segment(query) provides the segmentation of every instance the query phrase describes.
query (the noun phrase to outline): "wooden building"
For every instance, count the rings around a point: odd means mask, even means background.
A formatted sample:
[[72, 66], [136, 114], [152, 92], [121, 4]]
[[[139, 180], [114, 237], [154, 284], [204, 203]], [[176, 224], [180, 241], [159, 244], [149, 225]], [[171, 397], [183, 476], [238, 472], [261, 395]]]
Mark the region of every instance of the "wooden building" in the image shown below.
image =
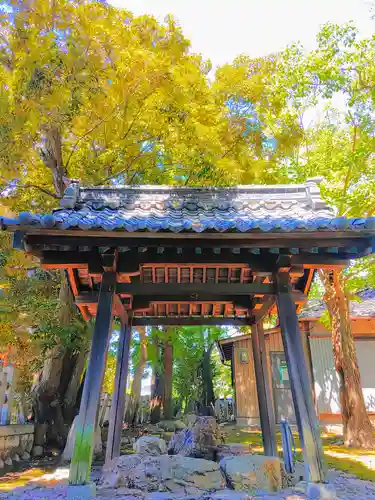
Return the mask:
[[82, 187], [77, 182], [67, 187], [60, 208], [47, 215], [23, 213], [16, 219], [1, 218], [1, 228], [14, 233], [14, 247], [39, 257], [44, 268], [66, 269], [74, 299], [84, 318], [96, 318], [77, 426], [70, 475], [70, 485], [82, 485], [89, 481], [96, 424], [112, 319], [117, 317], [121, 326], [114, 394], [112, 402], [106, 454], [107, 463], [119, 455], [124, 410], [130, 339], [132, 325], [250, 325], [264, 448], [267, 455], [276, 455], [276, 429], [264, 351], [263, 318], [276, 303], [284, 349], [287, 354], [290, 385], [298, 415], [297, 424], [309, 479], [313, 482], [325, 482], [325, 465], [316, 412], [299, 328], [296, 308], [304, 299], [315, 269], [322, 267], [332, 269], [346, 267], [351, 260], [372, 253], [375, 233], [375, 218], [355, 219], [338, 218], [321, 198], [318, 184], [322, 179], [311, 179], [302, 185], [240, 186], [228, 188], [184, 188], [173, 186], [140, 186]]
[[[331, 335], [320, 320], [326, 308], [322, 301], [312, 299], [299, 315], [300, 330], [314, 395], [315, 405], [321, 425], [341, 424], [339, 396], [339, 381], [334, 366]], [[235, 401], [236, 421], [238, 425], [253, 425], [259, 427], [260, 421], [252, 347], [251, 334], [219, 340], [218, 344], [223, 363], [232, 365], [232, 380], [235, 391]], [[375, 290], [369, 289], [358, 294], [360, 302], [352, 301], [350, 305], [351, 319], [361, 377], [361, 383], [367, 409], [371, 418], [375, 419], [375, 382], [374, 371], [375, 349]], [[296, 424], [289, 378], [280, 329], [274, 328], [264, 331], [268, 374], [271, 382], [273, 407], [275, 414], [275, 420], [278, 424], [281, 418], [287, 418], [290, 423]]]

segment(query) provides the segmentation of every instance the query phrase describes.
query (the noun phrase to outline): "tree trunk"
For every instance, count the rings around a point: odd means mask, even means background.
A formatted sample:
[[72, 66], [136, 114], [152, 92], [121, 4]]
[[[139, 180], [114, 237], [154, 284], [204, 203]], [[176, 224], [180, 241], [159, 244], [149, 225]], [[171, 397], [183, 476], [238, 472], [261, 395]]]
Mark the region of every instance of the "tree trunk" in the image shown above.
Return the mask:
[[86, 349], [82, 349], [82, 351], [72, 357], [73, 365], [72, 369], [68, 378], [68, 384], [66, 389], [64, 392], [63, 407], [64, 405], [64, 418], [66, 422], [72, 423], [77, 413], [76, 404], [78, 394], [87, 357], [87, 353]]
[[321, 276], [325, 289], [324, 299], [330, 316], [335, 368], [339, 376], [340, 384], [340, 399], [345, 445], [353, 447], [375, 448], [375, 440], [371, 423], [367, 413], [362, 389], [354, 339], [349, 314], [348, 299], [345, 293], [342, 271], [330, 270], [321, 272]]
[[131, 425], [135, 424], [140, 401], [141, 393], [142, 378], [144, 369], [147, 362], [147, 345], [146, 332], [145, 328], [138, 327], [138, 331], [140, 336], [140, 357], [134, 371], [132, 387], [131, 392], [128, 403], [126, 409], [125, 416], [125, 420], [127, 424]]
[[215, 401], [213, 383], [212, 375], [211, 358], [211, 353], [214, 346], [210, 346], [206, 351], [205, 349], [202, 364], [202, 372], [204, 391], [204, 396], [203, 401], [204, 411], [210, 415], [213, 413], [213, 408]]
[[[57, 340], [57, 344], [46, 353], [44, 365], [37, 382], [32, 389], [33, 411], [35, 419], [35, 434], [34, 445], [45, 447], [47, 441], [62, 448], [65, 444], [68, 431], [67, 427], [71, 424], [74, 416], [77, 395], [84, 364], [81, 354], [77, 355], [69, 351]], [[43, 145], [40, 152], [41, 158], [47, 168], [51, 171], [56, 195], [61, 199], [65, 189], [69, 183], [68, 174], [63, 162], [61, 133], [58, 127], [49, 124], [45, 127]], [[75, 313], [75, 308], [69, 285], [64, 270], [61, 274], [60, 304], [59, 319], [61, 327], [69, 326]]]
[[164, 386], [163, 409], [163, 415], [164, 419], [168, 420], [172, 419], [173, 415], [172, 400], [172, 391], [173, 369], [173, 345], [170, 339], [164, 344]]
[[153, 369], [152, 379], [151, 394], [151, 408], [150, 417], [151, 423], [156, 423], [160, 421], [161, 412], [163, 399], [163, 376], [161, 366], [162, 368], [162, 358], [161, 345], [159, 339], [156, 337], [152, 340], [156, 347], [157, 354], [155, 363]]
[[[64, 445], [68, 430], [65, 425], [62, 406], [61, 382], [64, 364], [69, 363], [67, 350], [57, 341], [57, 344], [46, 353], [43, 368], [38, 381], [34, 386], [32, 390], [33, 408], [35, 419], [35, 427], [42, 426], [40, 432], [36, 429], [34, 445], [43, 446], [44, 448], [47, 440], [52, 446], [63, 447]], [[60, 301], [59, 322], [61, 326], [68, 326], [72, 320], [73, 312], [73, 302], [69, 286], [64, 271], [61, 274], [61, 285], [59, 297]], [[69, 369], [64, 371], [69, 374], [73, 373]]]
[[151, 408], [150, 419], [152, 424], [158, 423], [160, 420], [162, 403], [163, 399], [162, 381], [162, 377], [158, 369], [155, 367], [152, 377], [151, 400]]

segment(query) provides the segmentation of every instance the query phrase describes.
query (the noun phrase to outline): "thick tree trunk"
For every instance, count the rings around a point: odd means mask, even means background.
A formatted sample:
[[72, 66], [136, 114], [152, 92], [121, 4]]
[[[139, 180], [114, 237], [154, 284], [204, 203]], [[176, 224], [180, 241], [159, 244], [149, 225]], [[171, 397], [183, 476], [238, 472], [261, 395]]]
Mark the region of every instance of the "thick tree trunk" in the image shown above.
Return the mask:
[[134, 371], [132, 387], [131, 392], [125, 413], [125, 420], [127, 424], [131, 425], [135, 424], [140, 401], [141, 393], [142, 378], [145, 366], [147, 362], [147, 344], [146, 333], [145, 328], [138, 327], [138, 331], [140, 336], [140, 357]]
[[[60, 448], [64, 446], [68, 431], [68, 427], [65, 423], [63, 412], [63, 401], [65, 390], [69, 387], [70, 379], [74, 372], [75, 364], [71, 358], [75, 356], [57, 341], [57, 344], [46, 353], [43, 369], [39, 376], [39, 380], [34, 386], [32, 392], [33, 406], [36, 428], [41, 425], [43, 430], [36, 431], [34, 445], [45, 447], [47, 440], [49, 445], [56, 446]], [[61, 285], [59, 297], [60, 301], [59, 322], [62, 327], [70, 325], [74, 311], [72, 298], [68, 282], [63, 271], [61, 274]], [[66, 423], [70, 425], [71, 421]]]
[[335, 367], [340, 379], [340, 399], [343, 424], [345, 446], [371, 448], [375, 448], [375, 440], [371, 423], [366, 410], [365, 403], [360, 381], [360, 377], [354, 339], [349, 314], [348, 299], [344, 291], [343, 276], [341, 271], [322, 271], [321, 275], [325, 289], [324, 299], [330, 316]]
[[173, 415], [172, 400], [172, 391], [173, 369], [173, 344], [169, 339], [164, 346], [164, 386], [163, 409], [163, 415], [164, 419], [168, 420], [172, 419]]
[[63, 404], [64, 410], [64, 418], [67, 423], [72, 423], [77, 413], [76, 402], [82, 379], [82, 377], [85, 366], [87, 356], [88, 352], [83, 348], [82, 351], [75, 355], [71, 356], [73, 366], [68, 377], [68, 382], [66, 390], [64, 392]]
[[[57, 341], [57, 344], [46, 353], [44, 365], [37, 382], [32, 389], [33, 409], [36, 424], [34, 445], [45, 447], [47, 441], [62, 448], [65, 444], [69, 426], [74, 418], [77, 393], [79, 389], [81, 376], [84, 366], [85, 354], [75, 354], [69, 351]], [[61, 133], [58, 127], [49, 124], [44, 129], [44, 143], [41, 149], [41, 158], [47, 168], [51, 171], [56, 195], [61, 198], [69, 182], [67, 171], [63, 162]], [[69, 326], [75, 312], [75, 308], [67, 279], [63, 270], [61, 276], [60, 303], [59, 320], [62, 327]]]

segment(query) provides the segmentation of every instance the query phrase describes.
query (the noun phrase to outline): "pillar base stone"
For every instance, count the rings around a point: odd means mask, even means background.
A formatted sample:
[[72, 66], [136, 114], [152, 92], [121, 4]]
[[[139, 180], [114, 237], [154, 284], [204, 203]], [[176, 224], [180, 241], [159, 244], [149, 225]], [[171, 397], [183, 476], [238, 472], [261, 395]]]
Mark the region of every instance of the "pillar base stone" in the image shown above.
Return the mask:
[[67, 500], [90, 500], [95, 497], [96, 493], [96, 485], [92, 483], [81, 485], [68, 485], [68, 491]]
[[296, 485], [295, 489], [298, 491], [304, 492], [309, 500], [337, 500], [337, 497], [334, 486], [332, 484], [322, 483], [316, 483], [301, 481]]

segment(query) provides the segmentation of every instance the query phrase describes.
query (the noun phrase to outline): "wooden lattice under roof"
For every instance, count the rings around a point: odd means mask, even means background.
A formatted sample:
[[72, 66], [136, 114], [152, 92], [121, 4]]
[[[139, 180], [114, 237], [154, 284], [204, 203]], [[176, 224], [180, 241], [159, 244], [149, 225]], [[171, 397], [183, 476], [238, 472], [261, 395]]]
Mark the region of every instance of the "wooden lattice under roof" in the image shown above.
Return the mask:
[[304, 300], [303, 294], [308, 291], [315, 267], [346, 266], [349, 260], [371, 252], [375, 224], [372, 219], [358, 220], [337, 219], [321, 198], [315, 180], [303, 185], [277, 186], [246, 186], [224, 189], [208, 188], [142, 187], [83, 188], [75, 184], [67, 189], [59, 209], [48, 215], [21, 214], [17, 220], [2, 219], [3, 227], [15, 232], [15, 244], [40, 257], [43, 267], [66, 269], [77, 306], [87, 320], [95, 315], [103, 271], [116, 270], [116, 291], [115, 314], [131, 312], [137, 324], [169, 324], [203, 322], [246, 324], [257, 321], [272, 309], [275, 301], [274, 273], [281, 268], [289, 270], [294, 299], [298, 307]]

